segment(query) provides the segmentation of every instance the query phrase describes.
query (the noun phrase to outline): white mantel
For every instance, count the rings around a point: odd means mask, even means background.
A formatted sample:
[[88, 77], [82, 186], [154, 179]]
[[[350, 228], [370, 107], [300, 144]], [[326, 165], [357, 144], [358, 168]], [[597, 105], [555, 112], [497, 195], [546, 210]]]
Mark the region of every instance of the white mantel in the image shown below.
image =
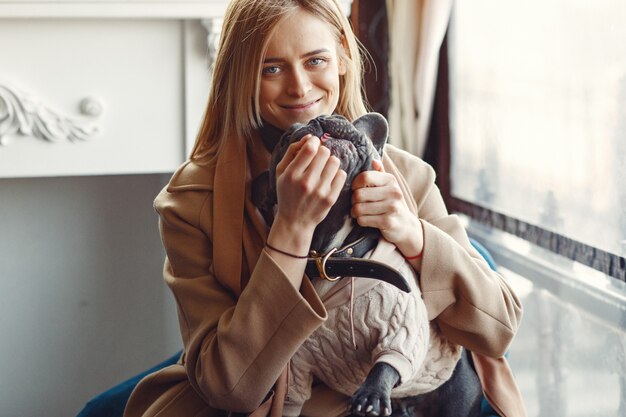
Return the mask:
[[[72, 1], [62, 2], [55, 0], [42, 0], [38, 1], [22, 0], [0, 1], [0, 16], [17, 18], [56, 17], [88, 18], [92, 17], [109, 18], [130, 18], [134, 17], [147, 18], [162, 18], [185, 19], [219, 17], [224, 15], [228, 1], [224, 0], [168, 1], [144, 0], [125, 1], [113, 0]], [[352, 0], [338, 0], [345, 14], [349, 15]]]
[[109, 1], [105, 0], [60, 2], [53, 0], [36, 1], [20, 0], [9, 2], [0, 2], [0, 16], [12, 18], [156, 18], [179, 19], [190, 19], [223, 16], [226, 9], [227, 1], [221, 0], [179, 1]]
[[[167, 1], [149, 0], [93, 0], [73, 1], [43, 0], [0, 0], [0, 38], [4, 40], [0, 63], [0, 177], [32, 177], [172, 172], [186, 158], [193, 143], [203, 113], [210, 81], [209, 74], [227, 0]], [[352, 1], [342, 0], [341, 4], [345, 13], [349, 13]]]

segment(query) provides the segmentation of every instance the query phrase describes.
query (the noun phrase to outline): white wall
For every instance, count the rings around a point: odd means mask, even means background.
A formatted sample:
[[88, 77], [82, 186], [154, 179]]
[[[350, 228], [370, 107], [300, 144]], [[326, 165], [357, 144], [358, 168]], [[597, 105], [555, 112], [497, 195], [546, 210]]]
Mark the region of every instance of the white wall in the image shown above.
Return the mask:
[[15, 417], [49, 416], [74, 416], [90, 397], [172, 355], [181, 347], [174, 303], [162, 278], [163, 251], [158, 233], [157, 216], [152, 207], [152, 201], [170, 175], [144, 175], [16, 179], [0, 179], [0, 415]]

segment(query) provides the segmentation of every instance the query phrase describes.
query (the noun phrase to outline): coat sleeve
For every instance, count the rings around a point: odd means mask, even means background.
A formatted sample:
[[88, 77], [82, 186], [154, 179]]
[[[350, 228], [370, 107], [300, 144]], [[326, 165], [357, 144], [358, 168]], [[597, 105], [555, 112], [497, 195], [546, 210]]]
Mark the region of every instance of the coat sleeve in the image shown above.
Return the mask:
[[420, 159], [403, 151], [395, 149], [391, 153], [393, 160], [416, 204], [417, 212], [424, 229], [424, 247], [420, 275], [420, 285], [430, 320], [435, 320], [442, 332], [448, 339], [469, 349], [493, 357], [501, 357], [507, 350], [518, 328], [522, 314], [522, 307], [519, 299], [500, 274], [492, 270], [484, 259], [473, 247], [459, 218], [448, 213], [439, 189], [435, 184], [435, 174], [433, 169]]
[[280, 268], [264, 250], [261, 255], [247, 285], [238, 298], [217, 280], [213, 273], [211, 233], [211, 192], [186, 191], [170, 193], [165, 190], [155, 199], [155, 208], [160, 216], [160, 230], [167, 257], [164, 268], [164, 277], [176, 300], [180, 326], [184, 347], [184, 365], [191, 384], [202, 398], [212, 407], [237, 412], [250, 412], [260, 405], [299, 346], [325, 319], [327, 313], [311, 286], [303, 285], [300, 292], [295, 289]]

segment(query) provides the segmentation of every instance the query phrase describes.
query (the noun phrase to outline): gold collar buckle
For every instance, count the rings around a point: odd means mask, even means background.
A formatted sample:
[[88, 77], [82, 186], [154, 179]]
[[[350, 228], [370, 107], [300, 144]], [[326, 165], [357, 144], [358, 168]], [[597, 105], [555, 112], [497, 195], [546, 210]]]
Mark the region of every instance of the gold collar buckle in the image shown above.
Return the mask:
[[341, 278], [340, 276], [334, 277], [329, 276], [326, 272], [325, 267], [326, 269], [326, 263], [328, 259], [331, 255], [337, 251], [337, 248], [333, 248], [324, 255], [319, 255], [314, 251], [311, 252], [311, 256], [314, 257], [316, 264], [320, 277], [332, 282], [339, 280]]

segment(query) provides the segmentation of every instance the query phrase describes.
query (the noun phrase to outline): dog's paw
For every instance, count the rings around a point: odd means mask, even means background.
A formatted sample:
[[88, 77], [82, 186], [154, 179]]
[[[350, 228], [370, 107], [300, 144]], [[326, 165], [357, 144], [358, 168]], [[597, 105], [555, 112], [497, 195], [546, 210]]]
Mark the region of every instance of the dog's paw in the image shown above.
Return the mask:
[[374, 387], [363, 386], [358, 389], [352, 397], [349, 406], [349, 411], [356, 416], [390, 416], [392, 412], [390, 396], [387, 390]]

